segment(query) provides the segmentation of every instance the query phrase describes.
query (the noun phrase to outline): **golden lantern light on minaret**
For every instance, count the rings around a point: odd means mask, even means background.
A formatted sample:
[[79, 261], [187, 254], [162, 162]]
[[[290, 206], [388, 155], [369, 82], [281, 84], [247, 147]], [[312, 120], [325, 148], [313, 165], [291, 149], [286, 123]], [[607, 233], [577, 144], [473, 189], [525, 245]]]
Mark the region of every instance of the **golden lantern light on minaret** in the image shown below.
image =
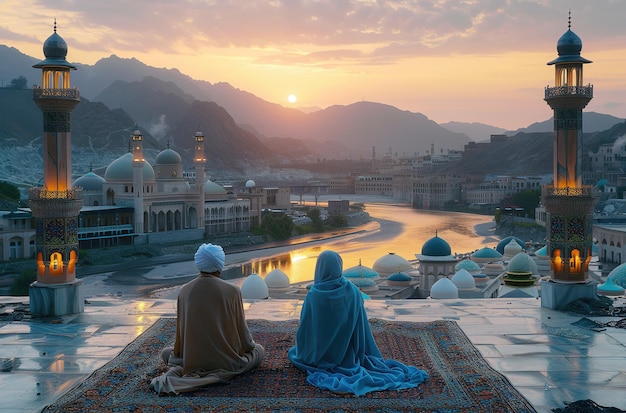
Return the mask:
[[204, 208], [205, 200], [204, 187], [206, 158], [205, 153], [204, 136], [202, 132], [199, 131], [195, 133], [194, 140], [195, 153], [194, 155], [195, 179], [196, 189], [198, 193], [198, 202], [196, 222], [197, 222], [197, 228], [204, 228]]

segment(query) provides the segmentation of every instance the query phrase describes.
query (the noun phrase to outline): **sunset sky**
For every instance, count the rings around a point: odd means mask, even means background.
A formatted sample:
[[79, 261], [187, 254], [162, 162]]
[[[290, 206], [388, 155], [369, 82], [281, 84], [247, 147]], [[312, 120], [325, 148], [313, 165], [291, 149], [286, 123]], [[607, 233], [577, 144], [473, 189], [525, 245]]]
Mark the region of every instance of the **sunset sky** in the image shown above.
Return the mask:
[[55, 17], [59, 33], [69, 45], [69, 62], [92, 64], [113, 54], [125, 58], [134, 57], [151, 66], [179, 69], [184, 74], [213, 83], [226, 82], [266, 100], [290, 107], [320, 107], [364, 101], [386, 103], [404, 110], [422, 113], [438, 123], [452, 121], [479, 122], [514, 130], [547, 119], [553, 114], [543, 99], [544, 87], [554, 85], [554, 67], [545, 64], [557, 56], [555, 43], [567, 29], [570, 9], [572, 29], [583, 41], [582, 55], [594, 63], [585, 65], [585, 83], [594, 84], [594, 98], [585, 110], [626, 117], [626, 33], [623, 20], [626, 15], [626, 0], [434, 0], [430, 1], [338, 0], [106, 0], [0, 0], [3, 13], [0, 22], [0, 42], [36, 58], [42, 57], [42, 43], [51, 34]]

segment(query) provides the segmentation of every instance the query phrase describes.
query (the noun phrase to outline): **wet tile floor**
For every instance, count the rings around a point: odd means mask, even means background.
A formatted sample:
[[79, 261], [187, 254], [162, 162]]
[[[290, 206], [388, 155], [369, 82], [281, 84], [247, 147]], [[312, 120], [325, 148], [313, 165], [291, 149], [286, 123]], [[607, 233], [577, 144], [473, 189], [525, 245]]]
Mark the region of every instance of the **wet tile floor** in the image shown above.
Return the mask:
[[[370, 318], [410, 321], [429, 321], [444, 319], [456, 321], [490, 365], [505, 376], [533, 405], [538, 412], [549, 412], [554, 408], [565, 406], [564, 402], [591, 399], [602, 406], [611, 406], [626, 410], [626, 330], [608, 327], [599, 331], [572, 325], [584, 316], [542, 308], [538, 299], [532, 298], [512, 299], [424, 300], [368, 300], [365, 305]], [[158, 318], [175, 316], [175, 299], [122, 300], [112, 296], [90, 297], [82, 314], [61, 317], [55, 324], [39, 319], [5, 322], [0, 318], [0, 387], [0, 412], [38, 412], [118, 354], [131, 341], [143, 332]], [[269, 300], [245, 301], [246, 317], [276, 320], [297, 319], [301, 308], [301, 300]], [[1, 310], [12, 309], [17, 297], [0, 297]], [[604, 323], [619, 317], [586, 317]], [[21, 297], [26, 306], [29, 299]]]

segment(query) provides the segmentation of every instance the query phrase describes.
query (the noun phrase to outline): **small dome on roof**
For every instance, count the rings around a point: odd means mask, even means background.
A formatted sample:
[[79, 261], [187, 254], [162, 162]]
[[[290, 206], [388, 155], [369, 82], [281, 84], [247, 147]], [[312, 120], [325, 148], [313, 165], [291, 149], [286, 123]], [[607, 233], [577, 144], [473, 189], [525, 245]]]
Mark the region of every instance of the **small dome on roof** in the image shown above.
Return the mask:
[[461, 269], [455, 273], [451, 280], [458, 289], [472, 289], [476, 287], [474, 278], [467, 270]]
[[408, 283], [412, 280], [411, 276], [403, 272], [397, 272], [392, 274], [391, 274], [387, 277], [387, 281], [397, 283]]
[[533, 259], [526, 252], [520, 252], [512, 258], [509, 262], [507, 268], [507, 272], [518, 273], [522, 273], [527, 272], [534, 275], [538, 275], [538, 269], [537, 265]]
[[451, 249], [448, 243], [443, 239], [436, 235], [424, 243], [422, 247], [422, 255], [427, 256], [446, 256], [451, 255]]
[[615, 285], [611, 277], [607, 277], [606, 282], [597, 286], [597, 293], [602, 295], [609, 296], [617, 296], [624, 295], [625, 289], [619, 285]]
[[520, 239], [516, 237], [512, 236], [508, 236], [501, 240], [497, 245], [495, 249], [501, 254], [505, 253], [504, 249], [506, 245], [508, 245], [513, 239], [517, 243], [524, 249], [526, 248], [526, 244]]
[[[132, 164], [133, 156], [131, 153], [126, 153], [109, 164], [105, 172], [105, 181], [120, 181], [133, 182], [133, 168]], [[155, 175], [154, 170], [150, 164], [146, 161], [144, 161], [143, 172], [143, 178], [144, 182], [155, 182]]]
[[358, 277], [354, 278], [349, 278], [349, 281], [353, 283], [359, 290], [364, 291], [374, 291], [378, 290], [378, 286], [374, 280], [370, 278], [363, 278]]
[[382, 275], [386, 275], [390, 274], [394, 272], [406, 271], [410, 271], [415, 269], [410, 263], [409, 261], [402, 257], [393, 253], [389, 253], [375, 260], [372, 268], [377, 272]]
[[182, 164], [182, 159], [180, 155], [175, 151], [169, 148], [167, 148], [159, 153], [156, 157], [155, 162], [156, 165], [175, 165]]
[[464, 269], [470, 273], [471, 274], [480, 272], [480, 266], [475, 262], [469, 259], [464, 259], [455, 265], [455, 271], [460, 271], [458, 270]]
[[280, 269], [276, 268], [268, 273], [265, 277], [265, 282], [270, 289], [285, 289], [290, 287], [290, 281], [288, 276]]
[[507, 257], [513, 257], [522, 251], [523, 248], [516, 241], [512, 239], [504, 248], [504, 255]]
[[435, 282], [432, 286], [430, 290], [430, 297], [434, 299], [454, 299], [458, 298], [458, 289], [454, 283], [448, 278], [444, 277]]
[[623, 263], [616, 267], [609, 273], [608, 278], [612, 278], [612, 283], [626, 289], [626, 263]]
[[249, 180], [245, 183], [245, 187], [248, 188], [252, 188], [256, 186], [256, 185], [255, 181], [254, 181], [250, 179], [251, 180]]
[[218, 184], [215, 183], [210, 180], [207, 180], [204, 184], [203, 189], [204, 187], [204, 193], [206, 194], [221, 195], [225, 195], [227, 192], [223, 187]]
[[544, 246], [539, 249], [535, 252], [535, 256], [538, 258], [542, 259], [546, 259], [549, 258], [547, 252], [547, 246], [544, 245]]
[[502, 254], [495, 249], [486, 247], [484, 247], [471, 254], [470, 259], [476, 262], [490, 262], [502, 260]]
[[242, 297], [245, 299], [265, 299], [269, 297], [269, 292], [268, 287], [264, 280], [257, 274], [250, 274], [244, 281], [241, 287]]
[[82, 187], [84, 191], [101, 191], [103, 185], [106, 181], [104, 178], [98, 175], [91, 171], [86, 174], [76, 179], [72, 184], [75, 187]]
[[343, 270], [343, 276], [349, 279], [358, 278], [369, 278], [374, 279], [380, 277], [379, 273], [371, 268], [364, 266], [359, 262], [359, 265]]

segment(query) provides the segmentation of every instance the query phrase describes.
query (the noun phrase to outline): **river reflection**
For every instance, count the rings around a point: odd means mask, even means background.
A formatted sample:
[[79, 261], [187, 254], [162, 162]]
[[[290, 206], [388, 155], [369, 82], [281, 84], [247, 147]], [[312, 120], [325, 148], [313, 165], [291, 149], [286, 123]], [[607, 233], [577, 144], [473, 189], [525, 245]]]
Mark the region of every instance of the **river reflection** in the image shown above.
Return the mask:
[[370, 268], [378, 258], [392, 252], [408, 260], [415, 260], [415, 254], [420, 254], [422, 245], [436, 234], [450, 244], [453, 254], [469, 252], [486, 246], [494, 247], [499, 240], [494, 236], [480, 236], [475, 233], [475, 225], [489, 223], [494, 219], [490, 216], [449, 212], [414, 210], [407, 205], [382, 203], [366, 203], [366, 210], [379, 225], [378, 229], [335, 239], [331, 239], [295, 247], [291, 251], [251, 260], [240, 267], [231, 269], [224, 275], [228, 278], [243, 277], [255, 273], [263, 277], [277, 267], [289, 276], [291, 284], [312, 280], [317, 257], [321, 251], [328, 249], [334, 250], [342, 256], [345, 269], [361, 264]]

